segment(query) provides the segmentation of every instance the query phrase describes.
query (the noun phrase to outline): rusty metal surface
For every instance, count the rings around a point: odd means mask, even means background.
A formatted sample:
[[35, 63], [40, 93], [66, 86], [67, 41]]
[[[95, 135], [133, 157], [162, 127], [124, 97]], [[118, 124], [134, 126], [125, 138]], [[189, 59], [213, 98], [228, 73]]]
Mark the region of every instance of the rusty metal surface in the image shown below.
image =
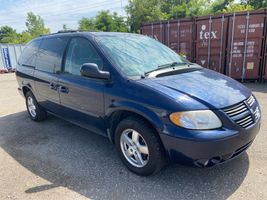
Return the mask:
[[187, 60], [194, 61], [194, 30], [193, 23], [192, 19], [184, 19], [180, 20], [170, 21], [166, 23], [166, 45], [176, 52], [181, 55], [186, 56]]
[[266, 38], [267, 34], [267, 9], [264, 11], [266, 12], [265, 25], [265, 45], [262, 51], [263, 57], [262, 71], [261, 75], [263, 76], [261, 78], [265, 80], [267, 80], [267, 36]]
[[256, 12], [248, 12], [244, 13], [234, 14], [229, 17], [228, 46], [227, 57], [226, 74], [232, 78], [244, 80], [245, 79], [258, 79], [260, 75], [260, 69], [262, 62], [261, 50], [263, 45], [264, 37], [264, 26], [266, 14], [264, 12], [260, 13]]
[[224, 73], [225, 59], [226, 42], [227, 26], [227, 17], [222, 15], [220, 16], [215, 16], [201, 17], [196, 19], [196, 48], [195, 62], [202, 66], [219, 72]]
[[150, 23], [146, 24], [141, 27], [141, 33], [144, 35], [146, 35], [155, 39], [159, 41], [164, 44], [165, 44], [165, 28], [164, 24], [166, 23], [162, 22], [159, 22], [157, 23]]

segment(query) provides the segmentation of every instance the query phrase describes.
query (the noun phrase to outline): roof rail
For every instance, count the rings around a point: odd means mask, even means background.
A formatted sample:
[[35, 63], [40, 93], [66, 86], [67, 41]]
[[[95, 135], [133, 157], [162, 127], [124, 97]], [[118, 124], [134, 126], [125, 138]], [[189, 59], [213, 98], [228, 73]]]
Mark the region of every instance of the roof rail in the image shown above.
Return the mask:
[[66, 33], [79, 32], [79, 30], [60, 30], [56, 33]]
[[61, 30], [59, 31], [54, 33], [44, 34], [40, 35], [40, 37], [45, 36], [53, 35], [63, 33], [68, 33], [79, 32], [79, 30]]

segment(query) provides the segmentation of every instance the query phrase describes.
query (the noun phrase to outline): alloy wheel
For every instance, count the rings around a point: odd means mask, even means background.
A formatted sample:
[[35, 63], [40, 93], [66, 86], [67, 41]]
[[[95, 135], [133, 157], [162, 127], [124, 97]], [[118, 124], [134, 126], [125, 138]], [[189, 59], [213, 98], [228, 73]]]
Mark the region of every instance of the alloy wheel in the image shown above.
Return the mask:
[[148, 163], [149, 157], [149, 152], [147, 144], [143, 137], [142, 138], [141, 134], [136, 131], [132, 129], [127, 129], [123, 131], [120, 138], [120, 146], [124, 156], [127, 160], [128, 162], [134, 166], [139, 168], [143, 167]]
[[33, 98], [30, 96], [27, 98], [27, 104], [30, 115], [34, 118], [36, 117], [36, 106], [35, 106]]

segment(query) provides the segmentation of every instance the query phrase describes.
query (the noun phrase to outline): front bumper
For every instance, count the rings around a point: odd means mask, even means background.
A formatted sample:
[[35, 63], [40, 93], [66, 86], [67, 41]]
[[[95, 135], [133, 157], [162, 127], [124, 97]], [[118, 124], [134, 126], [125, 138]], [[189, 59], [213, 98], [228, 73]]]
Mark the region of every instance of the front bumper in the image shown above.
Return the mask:
[[260, 119], [254, 125], [247, 129], [243, 129], [233, 130], [224, 128], [213, 130], [198, 131], [192, 130], [188, 130], [176, 127], [168, 127], [169, 131], [175, 131], [175, 134], [166, 134], [164, 133], [160, 134], [161, 139], [171, 161], [174, 162], [199, 166], [199, 167], [210, 166], [221, 163], [234, 158], [246, 150], [252, 143], [254, 139], [259, 131], [260, 127]]

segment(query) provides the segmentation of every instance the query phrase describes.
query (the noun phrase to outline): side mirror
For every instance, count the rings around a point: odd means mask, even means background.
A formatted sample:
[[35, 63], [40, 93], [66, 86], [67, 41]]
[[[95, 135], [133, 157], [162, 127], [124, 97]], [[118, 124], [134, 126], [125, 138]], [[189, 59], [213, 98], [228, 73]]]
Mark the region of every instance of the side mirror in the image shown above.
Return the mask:
[[109, 80], [110, 78], [110, 73], [106, 71], [103, 71], [99, 70], [98, 65], [94, 63], [84, 63], [81, 68], [80, 71], [81, 75], [86, 77], [100, 79]]

